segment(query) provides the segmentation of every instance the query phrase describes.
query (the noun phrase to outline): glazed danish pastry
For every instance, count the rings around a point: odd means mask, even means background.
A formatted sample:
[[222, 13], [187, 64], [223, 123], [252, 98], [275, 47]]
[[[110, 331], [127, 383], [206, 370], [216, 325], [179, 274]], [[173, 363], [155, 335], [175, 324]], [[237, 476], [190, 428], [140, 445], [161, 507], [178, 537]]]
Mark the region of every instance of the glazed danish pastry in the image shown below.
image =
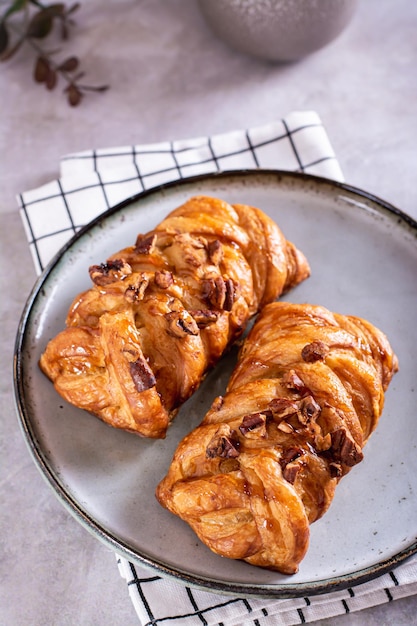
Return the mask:
[[242, 347], [237, 365], [231, 377], [225, 396], [216, 398], [201, 425], [184, 438], [178, 447], [167, 474], [157, 487], [157, 498], [162, 505], [187, 522], [206, 545], [220, 555], [289, 574], [295, 573], [308, 548], [310, 524], [322, 516], [329, 507], [338, 481], [363, 459], [363, 447], [376, 425], [383, 408], [384, 394], [393, 375], [398, 369], [397, 359], [383, 333], [363, 319], [335, 314], [320, 306], [274, 302], [263, 309]]
[[194, 197], [168, 215], [153, 231], [138, 236], [136, 244], [113, 255], [103, 264], [89, 267], [93, 286], [76, 297], [69, 310], [65, 329], [49, 342], [40, 360], [40, 367], [67, 401], [94, 414], [111, 425], [148, 437], [164, 437], [168, 426], [180, 406], [198, 387], [208, 369], [216, 363], [228, 346], [240, 336], [250, 318], [266, 304], [309, 276], [309, 267], [304, 255], [289, 242], [271, 219], [258, 209], [243, 205], [231, 205], [221, 200], [208, 197]]

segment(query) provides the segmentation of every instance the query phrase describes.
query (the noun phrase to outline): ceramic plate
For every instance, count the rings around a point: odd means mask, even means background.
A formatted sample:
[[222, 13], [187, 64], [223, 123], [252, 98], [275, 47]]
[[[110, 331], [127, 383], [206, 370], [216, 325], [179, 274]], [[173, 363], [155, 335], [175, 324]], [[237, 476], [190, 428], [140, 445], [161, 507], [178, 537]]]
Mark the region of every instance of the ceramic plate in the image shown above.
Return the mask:
[[[417, 223], [396, 209], [369, 194], [347, 186], [311, 176], [279, 172], [251, 171], [218, 174], [180, 181], [140, 195], [112, 209], [83, 229], [56, 257], [35, 286], [23, 314], [17, 339], [15, 361], [15, 392], [20, 421], [35, 462], [63, 504], [88, 530], [118, 553], [139, 564], [193, 586], [237, 595], [267, 597], [287, 597], [318, 593], [354, 585], [386, 571], [417, 551], [417, 498], [415, 490], [417, 467], [416, 359], [414, 354], [417, 344]], [[213, 398], [223, 392], [236, 355], [232, 353], [213, 370], [193, 398], [183, 406], [164, 441], [150, 441], [111, 428], [90, 415], [65, 403], [38, 369], [38, 360], [49, 339], [64, 327], [65, 314], [75, 294], [89, 287], [88, 266], [104, 261], [112, 253], [135, 242], [136, 233], [149, 231], [171, 210], [196, 193], [217, 196], [231, 203], [245, 203], [260, 207], [276, 221], [287, 236], [307, 255], [313, 272], [310, 278], [287, 295], [288, 300], [324, 305], [335, 312], [365, 317], [387, 334], [399, 358], [400, 368], [387, 393], [384, 413], [365, 450], [365, 459], [341, 481], [328, 514], [311, 526], [310, 548], [297, 574], [290, 577], [217, 556], [197, 540], [190, 527], [157, 504], [153, 490], [165, 474], [178, 441], [202, 419]]]

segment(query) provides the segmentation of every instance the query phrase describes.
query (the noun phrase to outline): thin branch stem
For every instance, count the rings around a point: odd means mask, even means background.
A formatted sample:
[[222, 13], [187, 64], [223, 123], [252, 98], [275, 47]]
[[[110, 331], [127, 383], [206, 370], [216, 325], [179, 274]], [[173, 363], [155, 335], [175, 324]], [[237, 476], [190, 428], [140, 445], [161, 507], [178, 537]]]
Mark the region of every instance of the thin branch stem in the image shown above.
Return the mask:
[[[62, 62], [56, 62], [53, 57], [58, 51], [46, 51], [37, 39], [45, 39], [55, 24], [55, 19], [60, 20], [62, 24], [61, 38], [65, 40], [69, 27], [73, 25], [73, 21], [67, 17], [79, 7], [79, 3], [72, 4], [69, 9], [64, 5], [61, 10], [48, 11], [49, 6], [44, 4], [39, 0], [27, 0], [17, 7], [15, 2], [4, 3], [0, 0], [0, 4], [9, 4], [0, 20], [6, 26], [7, 21], [7, 30], [14, 33], [16, 40], [14, 44], [4, 50], [0, 60], [8, 60], [26, 42], [36, 54], [34, 79], [38, 82], [44, 83], [50, 91], [55, 87], [58, 75], [66, 81], [67, 87], [63, 90], [67, 95], [68, 102], [73, 106], [77, 105], [86, 91], [102, 92], [108, 89], [108, 85], [96, 86], [87, 85], [77, 82], [84, 75], [79, 70], [79, 59], [75, 56], [71, 56]], [[22, 16], [20, 29], [8, 18], [19, 12]], [[31, 15], [29, 5], [35, 6], [38, 11]], [[46, 27], [42, 21], [51, 20], [51, 24]], [[7, 31], [5, 40], [7, 46]]]

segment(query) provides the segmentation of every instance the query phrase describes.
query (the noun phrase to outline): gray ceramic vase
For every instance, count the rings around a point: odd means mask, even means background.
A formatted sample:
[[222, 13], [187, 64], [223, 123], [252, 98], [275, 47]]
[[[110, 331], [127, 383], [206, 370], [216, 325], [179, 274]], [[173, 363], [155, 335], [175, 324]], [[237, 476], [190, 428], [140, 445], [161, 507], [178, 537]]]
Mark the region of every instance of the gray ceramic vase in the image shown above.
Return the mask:
[[208, 23], [216, 34], [229, 45], [239, 51], [266, 60], [282, 62], [298, 60], [325, 46], [337, 37], [349, 23], [356, 9], [357, 0], [200, 0], [200, 8]]

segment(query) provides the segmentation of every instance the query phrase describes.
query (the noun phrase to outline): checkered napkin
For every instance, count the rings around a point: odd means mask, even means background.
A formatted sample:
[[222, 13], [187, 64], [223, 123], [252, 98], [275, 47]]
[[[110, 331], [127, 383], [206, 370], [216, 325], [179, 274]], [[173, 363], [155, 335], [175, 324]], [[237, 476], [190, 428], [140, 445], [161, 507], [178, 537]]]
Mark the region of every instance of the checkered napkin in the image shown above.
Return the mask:
[[[343, 180], [343, 176], [322, 123], [316, 112], [291, 112], [284, 118], [263, 126], [206, 137], [144, 145], [92, 150], [62, 157], [60, 178], [36, 189], [22, 193], [18, 199], [23, 221], [36, 269], [39, 274], [55, 254], [81, 227], [107, 209], [143, 190], [177, 179], [222, 170], [264, 168], [292, 170]], [[153, 571], [141, 568], [118, 556], [117, 560], [120, 573], [127, 583], [130, 596], [142, 626], [161, 625], [195, 626], [203, 624], [207, 626], [290, 626], [365, 608], [417, 593], [417, 558], [413, 557], [393, 571], [383, 575], [373, 581], [342, 591], [312, 597], [278, 600], [235, 598], [189, 588], [175, 581], [159, 577]]]

